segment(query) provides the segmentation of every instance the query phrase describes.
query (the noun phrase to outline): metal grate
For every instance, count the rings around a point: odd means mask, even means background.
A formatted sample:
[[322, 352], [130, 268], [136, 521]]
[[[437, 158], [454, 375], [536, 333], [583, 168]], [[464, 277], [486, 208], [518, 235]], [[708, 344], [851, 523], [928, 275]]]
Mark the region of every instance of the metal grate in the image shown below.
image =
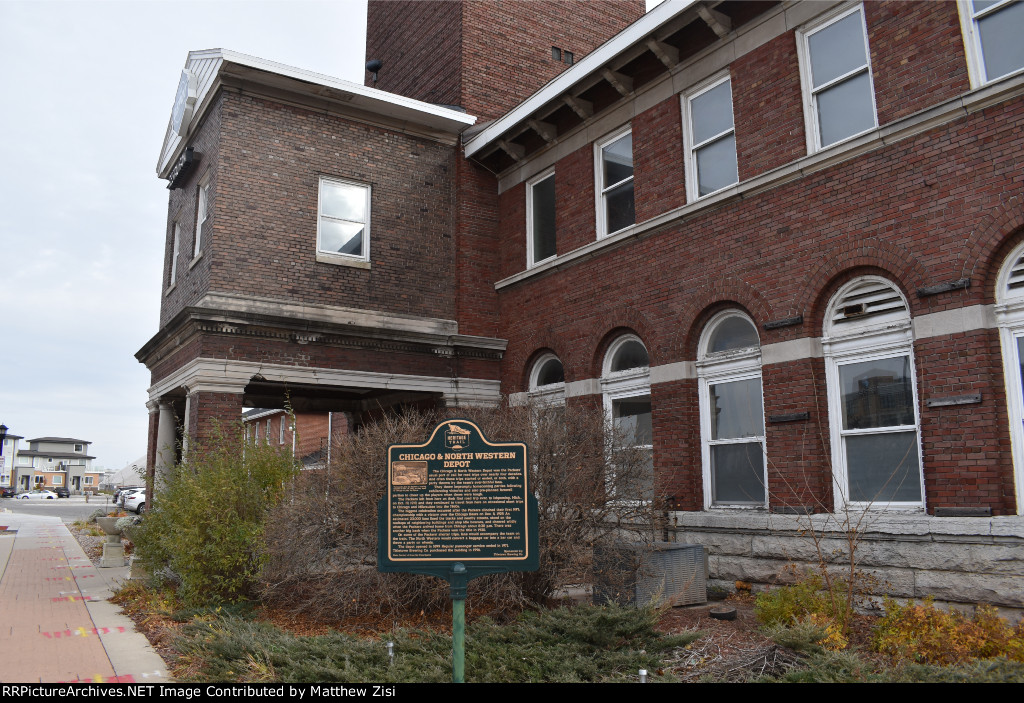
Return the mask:
[[706, 603], [706, 569], [703, 545], [660, 542], [652, 545], [624, 544], [595, 548], [595, 567], [594, 602], [599, 605], [611, 602], [641, 606], [649, 604], [689, 605]]

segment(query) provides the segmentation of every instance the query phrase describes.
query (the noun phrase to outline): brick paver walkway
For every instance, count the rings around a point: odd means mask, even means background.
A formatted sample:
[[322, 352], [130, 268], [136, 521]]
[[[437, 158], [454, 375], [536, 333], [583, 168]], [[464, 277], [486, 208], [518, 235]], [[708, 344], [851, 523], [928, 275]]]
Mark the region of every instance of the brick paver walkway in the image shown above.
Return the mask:
[[147, 682], [166, 681], [165, 667], [143, 636], [136, 632], [132, 622], [105, 600], [109, 597], [109, 577], [91, 563], [77, 541], [58, 518], [30, 516], [0, 512], [0, 527], [7, 528], [0, 535], [0, 679], [4, 683], [48, 682]]

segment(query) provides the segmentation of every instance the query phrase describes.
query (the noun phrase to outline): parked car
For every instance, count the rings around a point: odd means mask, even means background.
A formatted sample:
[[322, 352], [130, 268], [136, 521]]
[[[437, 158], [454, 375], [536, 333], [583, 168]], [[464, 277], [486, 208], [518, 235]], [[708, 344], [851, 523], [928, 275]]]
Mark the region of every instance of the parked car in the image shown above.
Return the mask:
[[50, 490], [42, 489], [38, 489], [23, 493], [18, 496], [21, 499], [47, 499], [49, 500], [57, 498], [57, 494]]
[[124, 504], [125, 510], [135, 512], [139, 515], [145, 508], [146, 494], [144, 489], [132, 493], [126, 497]]
[[116, 499], [116, 504], [121, 507], [125, 507], [127, 498], [133, 493], [146, 490], [142, 487], [136, 487], [134, 488], [126, 488], [121, 491]]
[[70, 498], [70, 490], [66, 487], [61, 486], [59, 487], [55, 487], [51, 490], [56, 494], [58, 498]]
[[13, 488], [5, 487], [0, 487], [0, 497], [4, 498], [11, 497], [15, 497], [16, 493]]

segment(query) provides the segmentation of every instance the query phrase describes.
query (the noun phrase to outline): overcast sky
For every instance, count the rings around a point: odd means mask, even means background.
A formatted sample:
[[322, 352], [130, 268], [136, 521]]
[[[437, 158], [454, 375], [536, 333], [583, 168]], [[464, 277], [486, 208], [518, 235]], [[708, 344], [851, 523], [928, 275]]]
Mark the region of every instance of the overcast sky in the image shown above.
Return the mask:
[[88, 440], [97, 465], [116, 470], [145, 453], [149, 374], [133, 355], [157, 330], [168, 196], [165, 182], [155, 176], [155, 166], [188, 50], [226, 48], [361, 83], [364, 77], [366, 0], [165, 2], [161, 0], [0, 2], [0, 91], [0, 262], [0, 421], [25, 438], [60, 436]]
[[364, 75], [365, 0], [262, 2], [172, 2], [136, 0], [131, 2], [0, 2], [0, 63], [3, 67], [0, 104], [0, 316], [0, 421], [22, 437], [62, 436], [88, 440], [98, 465], [117, 470], [146, 452], [148, 372], [133, 355], [157, 330], [168, 195], [165, 182], [157, 178], [154, 169], [188, 50], [226, 48], [361, 83]]

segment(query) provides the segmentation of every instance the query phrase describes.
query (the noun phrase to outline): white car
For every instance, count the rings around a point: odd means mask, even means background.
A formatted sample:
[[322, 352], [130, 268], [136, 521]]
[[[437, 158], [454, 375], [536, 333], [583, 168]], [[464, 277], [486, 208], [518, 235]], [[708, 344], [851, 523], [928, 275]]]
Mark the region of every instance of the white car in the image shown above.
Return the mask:
[[122, 490], [119, 494], [117, 500], [117, 506], [126, 507], [127, 498], [134, 493], [145, 491], [144, 487], [135, 487], [133, 488], [127, 488]]
[[56, 499], [57, 495], [55, 492], [44, 489], [37, 489], [29, 492], [23, 493], [18, 496], [21, 499], [28, 499], [32, 498], [43, 499]]
[[139, 515], [145, 508], [146, 494], [144, 490], [140, 490], [130, 494], [125, 498], [124, 505], [125, 510], [135, 512]]

